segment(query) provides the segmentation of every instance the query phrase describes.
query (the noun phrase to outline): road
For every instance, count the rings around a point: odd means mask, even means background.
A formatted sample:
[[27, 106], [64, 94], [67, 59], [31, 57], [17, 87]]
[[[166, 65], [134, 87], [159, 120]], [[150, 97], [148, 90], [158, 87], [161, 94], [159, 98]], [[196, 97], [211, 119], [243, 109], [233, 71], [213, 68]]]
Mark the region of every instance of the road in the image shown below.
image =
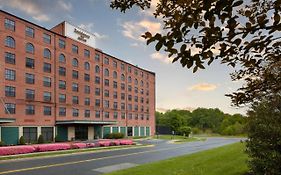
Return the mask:
[[58, 175], [62, 174], [73, 175], [93, 175], [100, 174], [124, 168], [127, 168], [150, 162], [161, 160], [173, 157], [192, 153], [217, 147], [233, 143], [238, 142], [242, 139], [236, 138], [209, 138], [205, 141], [191, 142], [180, 144], [171, 144], [164, 140], [155, 140], [141, 141], [144, 143], [153, 144], [156, 146], [150, 147], [138, 148], [130, 149], [91, 153], [75, 154], [62, 156], [42, 158], [6, 161], [0, 161], [0, 175], [4, 174], [15, 175]]

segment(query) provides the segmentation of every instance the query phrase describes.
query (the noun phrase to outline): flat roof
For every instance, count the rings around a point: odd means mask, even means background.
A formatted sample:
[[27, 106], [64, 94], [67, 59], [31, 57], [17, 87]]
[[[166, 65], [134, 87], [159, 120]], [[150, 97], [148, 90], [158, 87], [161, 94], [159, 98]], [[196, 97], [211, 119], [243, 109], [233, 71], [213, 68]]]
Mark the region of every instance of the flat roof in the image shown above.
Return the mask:
[[[47, 31], [56, 35], [58, 35], [65, 38], [69, 38], [69, 37], [62, 35], [51, 30], [39, 25], [22, 18], [10, 13], [0, 9], [0, 12], [7, 14], [16, 18], [23, 21], [35, 26], [42, 29]], [[108, 56], [113, 58], [130, 65], [134, 67], [142, 70], [152, 74], [155, 75], [155, 72], [150, 71], [143, 68], [141, 68], [137, 66], [127, 62], [118, 58], [116, 58], [116, 57], [104, 52], [98, 48], [95, 48], [91, 47], [97, 51], [102, 53]], [[68, 21], [64, 21], [61, 23], [66, 22]], [[60, 22], [58, 25], [61, 24]]]
[[106, 125], [117, 124], [117, 122], [115, 121], [102, 121], [86, 120], [66, 120], [64, 121], [56, 121], [56, 124], [59, 124], [57, 125], [62, 124], [102, 124]]

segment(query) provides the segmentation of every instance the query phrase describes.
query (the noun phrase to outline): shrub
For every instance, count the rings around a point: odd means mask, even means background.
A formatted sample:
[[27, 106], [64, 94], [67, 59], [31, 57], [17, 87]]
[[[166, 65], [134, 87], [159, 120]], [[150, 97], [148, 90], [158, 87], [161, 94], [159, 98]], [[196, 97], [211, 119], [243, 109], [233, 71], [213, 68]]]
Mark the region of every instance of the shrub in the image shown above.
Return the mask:
[[38, 138], [38, 144], [43, 144], [44, 142], [43, 134], [42, 136], [41, 134]]
[[178, 132], [180, 133], [178, 134], [185, 136], [185, 137], [189, 137], [189, 135], [191, 132], [191, 128], [187, 126], [184, 126], [180, 127]]
[[85, 143], [72, 143], [71, 146], [72, 149], [76, 149], [85, 148], [87, 147], [87, 144]]
[[132, 140], [127, 139], [123, 139], [121, 140], [120, 141], [120, 145], [133, 145], [134, 144]]
[[111, 141], [109, 140], [100, 140], [99, 142], [98, 140], [98, 145], [101, 147], [110, 146]]
[[4, 147], [0, 147], [0, 155], [2, 156], [7, 155], [22, 154], [35, 152], [35, 148], [33, 146], [29, 146], [25, 145], [26, 146], [12, 146]]
[[112, 133], [108, 134], [104, 137], [107, 139], [119, 139], [124, 138], [124, 134], [122, 133]]
[[0, 141], [0, 146], [4, 146], [6, 144], [2, 141]]
[[23, 136], [21, 136], [19, 140], [19, 145], [25, 145], [26, 144], [25, 140]]
[[71, 148], [70, 144], [64, 143], [55, 143], [51, 144], [43, 144], [33, 146], [35, 147], [37, 151], [41, 152], [48, 151], [66, 150]]

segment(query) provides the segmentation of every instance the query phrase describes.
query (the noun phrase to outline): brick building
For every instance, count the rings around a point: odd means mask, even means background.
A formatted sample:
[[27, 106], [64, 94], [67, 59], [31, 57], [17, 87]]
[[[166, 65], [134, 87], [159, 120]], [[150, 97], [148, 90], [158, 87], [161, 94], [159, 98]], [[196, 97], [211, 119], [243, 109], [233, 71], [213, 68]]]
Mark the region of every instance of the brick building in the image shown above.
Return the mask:
[[0, 65], [0, 77], [1, 81], [0, 102], [0, 140], [7, 144], [16, 144], [22, 135], [27, 142], [35, 142], [41, 133], [46, 140], [50, 141], [56, 138], [63, 141], [75, 139], [82, 140], [100, 138], [111, 132], [121, 132], [128, 136], [144, 136], [153, 135], [155, 131], [155, 74], [114, 57], [95, 48], [95, 36], [84, 30], [66, 22], [61, 23], [49, 30], [13, 15], [0, 10], [0, 52], [1, 56]]

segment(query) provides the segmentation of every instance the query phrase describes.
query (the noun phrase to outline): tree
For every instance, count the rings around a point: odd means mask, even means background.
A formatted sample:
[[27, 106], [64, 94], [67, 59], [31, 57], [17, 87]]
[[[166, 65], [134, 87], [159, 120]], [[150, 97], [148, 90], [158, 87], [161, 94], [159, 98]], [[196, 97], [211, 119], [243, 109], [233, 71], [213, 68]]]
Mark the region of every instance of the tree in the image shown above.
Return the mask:
[[189, 137], [189, 135], [191, 132], [191, 128], [187, 126], [183, 126], [178, 129], [179, 134], [185, 136], [185, 137]]

